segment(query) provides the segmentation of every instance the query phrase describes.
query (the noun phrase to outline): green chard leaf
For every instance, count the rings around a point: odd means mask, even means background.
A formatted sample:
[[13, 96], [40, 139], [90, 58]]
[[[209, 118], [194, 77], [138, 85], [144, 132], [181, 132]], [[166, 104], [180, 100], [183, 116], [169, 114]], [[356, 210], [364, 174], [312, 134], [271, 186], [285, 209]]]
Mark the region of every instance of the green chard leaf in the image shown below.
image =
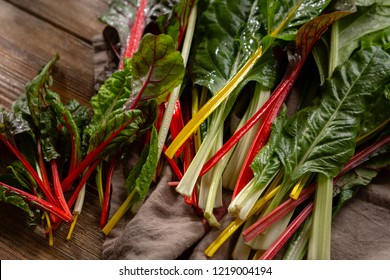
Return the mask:
[[294, 184], [302, 175], [308, 172], [318, 172], [333, 178], [354, 153], [356, 139], [360, 129], [360, 119], [367, 108], [366, 103], [385, 84], [389, 82], [390, 76], [390, 55], [379, 48], [373, 47], [358, 52], [348, 61], [337, 68], [334, 72], [332, 79], [328, 80], [325, 86], [323, 96], [318, 105], [301, 110], [286, 122], [280, 144], [276, 150], [285, 168], [286, 174]]
[[150, 185], [154, 176], [158, 161], [157, 152], [158, 152], [157, 143], [157, 130], [153, 127], [151, 131], [150, 144], [145, 146], [142, 152], [139, 160], [129, 174], [126, 180], [126, 185], [127, 193], [129, 194], [135, 191], [136, 195], [132, 197], [132, 204], [133, 204], [144, 199], [148, 191]]
[[40, 139], [42, 146], [42, 153], [45, 160], [48, 161], [61, 157], [57, 149], [57, 145], [59, 137], [58, 126], [57, 119], [53, 108], [49, 107], [45, 107], [41, 109], [40, 120], [39, 118]]
[[52, 77], [50, 73], [59, 58], [59, 55], [55, 55], [42, 69], [36, 77], [26, 85], [26, 98], [28, 109], [28, 111], [24, 104], [23, 99], [16, 105], [13, 106], [21, 116], [28, 120], [32, 119], [32, 121], [35, 127], [34, 129], [42, 146], [42, 150], [43, 158], [47, 161], [60, 157], [57, 147], [59, 137], [58, 124], [55, 111], [48, 100], [55, 94], [50, 88], [53, 82]]
[[0, 186], [0, 201], [11, 204], [21, 209], [25, 212], [26, 216], [26, 220], [29, 225], [36, 225], [35, 221], [34, 223], [33, 221], [37, 220], [37, 216], [35, 211], [31, 210], [28, 204], [20, 196], [10, 193], [12, 194], [8, 193], [6, 189]]
[[175, 50], [173, 39], [166, 35], [161, 35], [157, 36], [150, 34], [146, 34], [141, 41], [140, 51], [135, 53], [130, 60], [125, 60], [124, 69], [116, 72], [102, 85], [96, 96], [92, 97], [91, 103], [94, 113], [92, 120], [86, 131], [89, 141], [89, 151], [90, 151], [102, 144], [106, 146], [104, 150], [105, 155], [111, 151], [123, 149], [127, 145], [135, 140], [137, 136], [149, 129], [155, 120], [157, 113], [157, 104], [160, 99], [165, 100], [165, 96], [175, 87], [180, 84], [184, 74], [184, 67], [180, 53]]
[[138, 132], [145, 121], [140, 110], [129, 110], [116, 115], [100, 126], [95, 132], [96, 134], [92, 136], [89, 140], [89, 149], [90, 151], [94, 149], [103, 143], [108, 143], [104, 150], [106, 154], [107, 153], [117, 150], [129, 143], [135, 140]]
[[[156, 4], [160, 7], [165, 5], [165, 9], [162, 10], [168, 10], [169, 12], [164, 13], [157, 18], [158, 25], [161, 32], [168, 35], [172, 37], [175, 42], [178, 42], [178, 48], [183, 40], [186, 29], [188, 22], [189, 15], [193, 6], [197, 4], [197, 0], [180, 0], [178, 1], [169, 1], [171, 5], [175, 5], [172, 7], [167, 7], [168, 3], [163, 2]], [[153, 7], [154, 10], [157, 7]]]
[[125, 48], [130, 32], [131, 27], [134, 23], [136, 16], [138, 4], [138, 0], [112, 0], [109, 4], [109, 8], [108, 12], [100, 16], [100, 20], [110, 26], [116, 29], [118, 33], [122, 50]]
[[388, 38], [388, 30], [390, 27], [390, 5], [383, 2], [385, 1], [371, 1], [376, 3], [369, 6], [362, 7], [358, 6], [356, 12], [340, 20], [337, 33], [338, 40], [336, 48], [338, 53], [336, 58], [337, 62], [336, 65], [347, 60], [354, 50], [361, 46], [363, 41], [364, 46], [367, 46], [367, 40], [375, 40], [370, 36], [379, 36], [379, 38], [374, 38], [377, 43], [379, 39], [386, 43], [389, 43]]
[[163, 34], [157, 36], [150, 34], [145, 34], [139, 46], [139, 51], [135, 53], [130, 61], [132, 78], [131, 87], [131, 97], [125, 105], [126, 109], [133, 109], [139, 106], [144, 102], [153, 98], [157, 99], [159, 103], [164, 102], [168, 94], [177, 86], [181, 83], [184, 76], [184, 68], [183, 59], [180, 52], [176, 51], [175, 43], [170, 36]]
[[[0, 137], [4, 137], [8, 141], [14, 145], [16, 145], [20, 151], [31, 165], [34, 165], [36, 161], [36, 149], [35, 136], [30, 126], [32, 123], [24, 119], [22, 115], [16, 112], [12, 113], [8, 112], [2, 112], [0, 115]], [[6, 147], [2, 148], [2, 142], [0, 146], [3, 155], [0, 162], [0, 173], [7, 173], [2, 171], [2, 169], [7, 168], [10, 163], [15, 159], [14, 154]]]
[[13, 113], [7, 112], [1, 112], [0, 115], [0, 133], [9, 140], [10, 140], [14, 137], [19, 134], [26, 133], [32, 134], [32, 132], [28, 122], [24, 120], [24, 119]]
[[281, 163], [275, 151], [277, 146], [281, 139], [282, 133], [282, 129], [286, 121], [287, 115], [287, 108], [284, 106], [273, 124], [270, 136], [266, 145], [262, 148], [253, 161], [251, 165], [251, 169], [253, 170], [255, 181], [255, 187], [266, 187], [269, 183], [271, 179], [275, 176], [280, 169]]
[[389, 27], [382, 30], [375, 32], [369, 34], [361, 38], [361, 48], [367, 48], [371, 46], [381, 46], [386, 50], [390, 48], [390, 27]]
[[369, 109], [364, 112], [364, 116], [362, 119], [362, 128], [359, 137], [365, 137], [377, 131], [381, 128], [383, 128], [386, 124], [390, 122], [390, 99], [387, 95], [390, 91], [390, 84], [386, 84], [385, 86], [380, 89], [377, 95], [378, 97], [369, 102], [368, 105]]
[[[62, 125], [63, 136], [58, 135], [57, 142], [63, 140], [64, 145], [61, 145], [61, 152], [66, 151], [66, 148], [63, 146], [69, 146], [69, 149], [72, 153], [70, 157], [73, 159], [72, 163], [75, 164], [81, 160], [82, 156], [82, 144], [81, 140], [83, 127], [88, 123], [89, 119], [86, 108], [82, 106], [76, 101], [71, 101], [66, 107], [62, 102], [60, 96], [56, 93], [52, 91], [47, 91], [46, 100], [50, 105], [55, 115], [53, 118], [57, 118], [58, 122]], [[53, 128], [57, 130], [57, 126]]]
[[[114, 115], [119, 114], [123, 112], [123, 108], [126, 102], [130, 98], [131, 90], [131, 68], [127, 60], [125, 66], [123, 70], [114, 72], [105, 82], [99, 89], [97, 94], [92, 97], [90, 101], [90, 104], [93, 110], [93, 115], [89, 129], [93, 129], [94, 127], [106, 122]], [[94, 135], [94, 132], [89, 130], [89, 134]]]
[[59, 56], [55, 55], [42, 69], [38, 75], [31, 81], [26, 85], [26, 93], [27, 101], [30, 113], [36, 127], [40, 127], [41, 112], [48, 106], [45, 99], [46, 95], [46, 92], [53, 82], [50, 73], [55, 64], [59, 58]]
[[18, 181], [16, 185], [14, 184], [13, 186], [20, 186], [20, 188], [30, 192], [32, 192], [32, 190], [37, 188], [37, 185], [34, 179], [31, 175], [26, 169], [20, 161], [15, 161], [8, 167], [11, 171], [15, 180]]
[[275, 0], [273, 1], [267, 1], [267, 5], [261, 5], [262, 13], [267, 18], [267, 25], [266, 27], [268, 35], [275, 35], [279, 38], [285, 40], [294, 40], [296, 32], [299, 26], [318, 16], [327, 6], [332, 1], [328, 0], [288, 0], [279, 1]]
[[259, 15], [259, 1], [239, 0], [231, 0], [229, 1], [213, 1], [202, 14], [194, 36], [192, 57], [190, 63], [191, 76], [194, 83], [207, 87], [214, 94], [226, 84], [228, 80], [234, 76], [237, 72], [253, 54], [259, 46], [260, 37], [261, 33], [260, 29], [264, 25], [259, 21], [263, 18]]

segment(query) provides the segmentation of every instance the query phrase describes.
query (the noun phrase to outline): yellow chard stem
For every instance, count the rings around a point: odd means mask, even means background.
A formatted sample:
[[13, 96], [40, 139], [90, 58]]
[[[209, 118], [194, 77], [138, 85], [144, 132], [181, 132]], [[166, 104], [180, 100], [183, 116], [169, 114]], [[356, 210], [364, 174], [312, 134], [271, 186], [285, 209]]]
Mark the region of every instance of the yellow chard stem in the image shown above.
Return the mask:
[[279, 189], [279, 187], [276, 187], [268, 193], [263, 197], [259, 199], [252, 209], [250, 213], [245, 220], [240, 220], [242, 219], [237, 218], [230, 223], [225, 229], [209, 246], [204, 252], [206, 256], [211, 257], [216, 253], [216, 252], [233, 233], [246, 221], [253, 215], [264, 207], [269, 200], [273, 198]]
[[307, 182], [310, 177], [311, 177], [311, 173], [307, 173], [301, 178], [293, 188], [293, 189], [290, 194], [290, 196], [291, 198], [296, 200], [298, 199], [301, 192], [303, 188]]
[[79, 215], [79, 213], [75, 213], [74, 216], [74, 218], [70, 226], [70, 228], [67, 235], [66, 240], [70, 241], [68, 240], [70, 240], [74, 230], [75, 226], [77, 222], [77, 219]]
[[270, 34], [272, 37], [276, 37], [283, 29], [285, 26], [291, 19], [295, 14], [300, 6], [303, 2], [303, 0], [302, 0], [298, 2], [296, 6], [294, 6], [292, 10], [291, 10], [287, 16], [275, 30]]
[[48, 240], [49, 246], [53, 246], [54, 243], [53, 232], [51, 224], [50, 218], [47, 212], [44, 212], [44, 216], [46, 220], [47, 226], [48, 236]]
[[119, 221], [123, 216], [126, 212], [130, 206], [130, 203], [136, 191], [135, 192], [135, 188], [128, 196], [124, 202], [115, 213], [102, 230], [102, 232], [106, 235], [108, 235]]
[[262, 47], [259, 47], [249, 60], [245, 64], [227, 83], [227, 84], [220, 89], [198, 112], [188, 123], [179, 134], [171, 144], [168, 148], [165, 153], [169, 158], [173, 158], [176, 152], [195, 131], [199, 126], [207, 117], [211, 115], [214, 110], [226, 99], [245, 77], [255, 64], [262, 55]]

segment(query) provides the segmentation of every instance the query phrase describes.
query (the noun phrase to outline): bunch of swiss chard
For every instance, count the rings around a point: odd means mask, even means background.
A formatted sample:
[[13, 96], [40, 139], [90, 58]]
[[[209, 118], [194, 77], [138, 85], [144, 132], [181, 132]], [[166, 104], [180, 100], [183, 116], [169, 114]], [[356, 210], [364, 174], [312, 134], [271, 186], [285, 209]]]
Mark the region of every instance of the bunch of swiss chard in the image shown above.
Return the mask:
[[[118, 69], [104, 81], [96, 94], [91, 98], [89, 107], [84, 107], [74, 100], [64, 104], [59, 95], [52, 90], [53, 79], [51, 73], [60, 55], [55, 55], [50, 61], [26, 87], [25, 94], [15, 103], [10, 111], [3, 110], [0, 114], [0, 143], [3, 154], [0, 167], [0, 200], [18, 206], [26, 212], [30, 224], [34, 225], [41, 224], [46, 228], [50, 244], [53, 244], [53, 230], [63, 222], [71, 223], [68, 237], [69, 239], [83, 204], [87, 182], [92, 182], [97, 188], [102, 208], [101, 217], [101, 227], [106, 226], [110, 199], [112, 174], [118, 162], [136, 147], [142, 151], [139, 162], [129, 175], [126, 186], [129, 196], [126, 208], [143, 200], [151, 183], [158, 163], [157, 129], [158, 107], [164, 104], [167, 95], [182, 82], [184, 74], [183, 58], [177, 48], [178, 40], [162, 32], [155, 34], [139, 32], [143, 30], [146, 22], [146, 0], [129, 7], [137, 10], [136, 21], [131, 23], [133, 30], [128, 34]], [[113, 9], [119, 5], [126, 5], [120, 1], [112, 4]], [[183, 17], [188, 17], [188, 12]]]
[[[272, 259], [291, 240], [290, 247], [285, 258], [329, 259], [330, 255], [331, 218], [360, 187], [368, 184], [388, 164], [390, 105], [389, 95], [390, 67], [389, 50], [390, 6], [381, 1], [241, 1], [208, 1], [202, 8], [194, 36], [188, 69], [193, 115], [166, 150], [166, 155], [180, 163], [186, 158], [184, 148], [192, 143], [195, 147], [195, 156], [188, 167], [183, 167], [176, 190], [207, 219], [210, 225], [219, 227], [219, 221], [214, 215], [215, 208], [224, 207], [222, 197], [223, 189], [232, 189], [232, 198], [226, 209], [236, 218], [206, 250], [205, 255], [210, 256], [237, 230], [242, 231], [233, 253], [233, 258], [242, 259], [253, 258]], [[230, 121], [238, 115], [238, 124]], [[286, 108], [289, 99], [296, 101]]]
[[[234, 232], [241, 231], [233, 253], [233, 259], [272, 258], [290, 241], [285, 258], [330, 258], [330, 219], [361, 187], [366, 185], [389, 163], [390, 79], [390, 7], [381, 1], [284, 0], [140, 1], [111, 1], [110, 10], [102, 19], [119, 32], [119, 47], [112, 43], [114, 52], [118, 54], [118, 67], [92, 98], [88, 109], [73, 101], [65, 105], [50, 88], [52, 82], [49, 74], [57, 57], [52, 60], [26, 89], [26, 97], [16, 103], [12, 112], [3, 112], [0, 117], [1, 142], [7, 152], [7, 161], [0, 165], [1, 199], [23, 208], [30, 217], [46, 217], [45, 225], [49, 230], [52, 222], [75, 220], [80, 213], [87, 180], [93, 173], [102, 205], [101, 226], [107, 235], [125, 212], [144, 197], [158, 169], [160, 158], [163, 154], [177, 177], [176, 189], [188, 204], [212, 226], [219, 227], [219, 220], [214, 214], [217, 207], [228, 211], [236, 218], [206, 250], [205, 254], [210, 257]], [[107, 221], [112, 173], [119, 162], [135, 144], [142, 147], [138, 162], [131, 171], [126, 181], [127, 198], [111, 219]], [[231, 192], [230, 205], [223, 205], [222, 192]]]

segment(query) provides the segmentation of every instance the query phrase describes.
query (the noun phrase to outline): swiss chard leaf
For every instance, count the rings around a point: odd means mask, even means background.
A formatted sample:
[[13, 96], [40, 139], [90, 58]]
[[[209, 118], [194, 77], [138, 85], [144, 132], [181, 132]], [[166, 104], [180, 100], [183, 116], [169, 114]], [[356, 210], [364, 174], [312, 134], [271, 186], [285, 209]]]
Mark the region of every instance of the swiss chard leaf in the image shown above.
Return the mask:
[[148, 100], [154, 98], [161, 102], [165, 101], [165, 97], [177, 86], [181, 83], [184, 76], [184, 68], [183, 59], [180, 52], [176, 51], [175, 43], [170, 36], [163, 34], [157, 36], [150, 34], [145, 34], [140, 44], [139, 51], [134, 54], [130, 62], [131, 64], [132, 81], [131, 96], [125, 107], [131, 109], [135, 108]]
[[105, 149], [104, 149], [106, 153], [119, 149], [128, 143], [133, 141], [136, 137], [138, 132], [144, 121], [141, 110], [130, 110], [128, 111], [124, 111], [120, 114], [117, 114], [99, 127], [95, 132], [96, 134], [90, 138], [89, 143], [89, 149], [93, 150], [97, 147], [103, 143], [107, 143]]
[[121, 149], [126, 145], [134, 140], [139, 134], [148, 129], [155, 119], [157, 110], [156, 107], [156, 102], [159, 98], [163, 99], [172, 89], [180, 83], [184, 73], [184, 68], [181, 55], [174, 48], [174, 42], [169, 36], [165, 35], [156, 36], [151, 34], [146, 34], [141, 42], [140, 51], [134, 54], [131, 60], [125, 60], [125, 64], [124, 69], [113, 74], [104, 84], [99, 90], [97, 95], [91, 99], [91, 104], [94, 111], [94, 116], [89, 126], [86, 130], [89, 137], [89, 152], [103, 143], [105, 153], [114, 150]]
[[334, 196], [338, 197], [333, 210], [334, 211], [333, 215], [337, 213], [345, 204], [348, 201], [363, 187], [371, 183], [374, 178], [378, 175], [380, 169], [389, 165], [390, 159], [386, 153], [384, 157], [381, 155], [372, 157], [369, 161], [363, 164], [346, 173], [339, 178], [334, 185]]
[[366, 48], [372, 46], [382, 46], [385, 50], [390, 48], [390, 27], [373, 33], [371, 33], [361, 38], [361, 48]]
[[21, 209], [25, 212], [27, 221], [31, 221], [35, 220], [36, 214], [36, 212], [30, 209], [29, 205], [20, 196], [10, 193], [12, 194], [7, 193], [6, 189], [1, 186], [0, 187], [0, 201], [14, 205]]
[[157, 152], [158, 152], [157, 141], [157, 130], [153, 127], [151, 131], [150, 144], [145, 146], [141, 154], [140, 158], [138, 162], [131, 171], [126, 180], [126, 188], [129, 195], [135, 189], [136, 194], [132, 199], [132, 204], [136, 203], [135, 202], [143, 200], [146, 195], [153, 178], [158, 161]]
[[[11, 170], [12, 176], [15, 182], [16, 183], [12, 186], [18, 187], [25, 190], [25, 191], [32, 192], [32, 189], [36, 189], [37, 187], [36, 183], [32, 176], [31, 175], [25, 168], [22, 163], [18, 161], [14, 161], [8, 168]], [[6, 182], [5, 180], [2, 181]]]
[[207, 87], [214, 94], [225, 85], [228, 80], [237, 73], [237, 72], [251, 56], [259, 46], [260, 34], [261, 36], [260, 28], [263, 27], [260, 21], [261, 17], [258, 9], [259, 1], [240, 0], [240, 1], [233, 0], [231, 1], [213, 1], [202, 14], [197, 27], [193, 44], [193, 52], [191, 64], [191, 75], [194, 83]]
[[304, 1], [300, 0], [285, 0], [281, 1], [267, 1], [267, 5], [261, 5], [262, 14], [266, 15], [267, 23], [266, 27], [268, 35], [276, 36], [279, 38], [286, 40], [293, 40], [298, 27], [306, 22], [307, 22], [315, 17], [323, 11], [331, 1], [327, 0], [315, 1], [317, 0], [308, 0]]
[[336, 69], [332, 78], [326, 84], [323, 97], [318, 105], [299, 111], [294, 117], [287, 121], [283, 131], [283, 136], [279, 145], [276, 150], [285, 168], [286, 175], [296, 182], [301, 176], [308, 172], [318, 172], [330, 177], [335, 177], [345, 163], [354, 153], [356, 137], [359, 132], [361, 116], [366, 109], [366, 99], [376, 92], [381, 87], [390, 80], [390, 62], [389, 55], [378, 47], [359, 51], [348, 61]]
[[26, 94], [29, 110], [32, 118], [36, 127], [40, 127], [41, 112], [45, 109], [48, 105], [45, 100], [46, 92], [53, 82], [50, 73], [56, 62], [59, 58], [59, 56], [55, 55], [42, 69], [38, 75], [31, 81], [26, 85]]
[[[390, 27], [390, 6], [383, 3], [381, 4], [382, 1], [371, 1], [378, 3], [364, 7], [358, 7], [357, 12], [350, 15], [341, 20], [340, 20], [338, 28], [338, 44], [337, 46], [338, 52], [336, 65], [347, 60], [354, 50], [360, 46], [362, 38], [366, 36], [374, 36], [372, 35], [367, 35], [386, 30]], [[363, 40], [367, 42], [367, 37]]]
[[[79, 103], [75, 101], [71, 102], [68, 106], [64, 106], [59, 95], [56, 93], [48, 90], [47, 94], [46, 99], [55, 113], [54, 119], [56, 118], [63, 128], [66, 133], [65, 143], [70, 143], [71, 149], [71, 160], [72, 164], [76, 164], [81, 160], [82, 154], [81, 135], [83, 127], [87, 122], [88, 118], [86, 114], [86, 109], [82, 107]], [[66, 150], [62, 145], [61, 147], [61, 152]], [[55, 126], [54, 129], [58, 129]]]
[[279, 117], [275, 119], [275, 122], [273, 123], [272, 130], [267, 143], [260, 151], [254, 159], [251, 165], [253, 172], [255, 180], [255, 187], [263, 187], [267, 186], [269, 182], [275, 175], [279, 171], [281, 163], [275, 152], [276, 147], [279, 143], [281, 138], [282, 133], [282, 129], [286, 120], [287, 109], [284, 106], [279, 115]]
[[28, 106], [28, 110], [25, 109], [22, 100], [17, 107], [13, 107], [24, 117], [28, 120], [31, 118], [34, 124], [34, 128], [32, 128], [38, 136], [42, 150], [43, 157], [47, 162], [60, 156], [56, 149], [59, 133], [57, 125], [58, 125], [54, 109], [50, 104], [48, 100], [53, 93], [50, 88], [53, 82], [51, 72], [56, 62], [59, 58], [59, 55], [55, 55], [42, 69], [36, 77], [26, 85], [26, 98]]
[[[47, 161], [58, 158], [60, 155], [57, 149], [57, 145], [59, 137], [58, 125], [55, 113], [52, 107], [43, 107], [41, 111], [39, 122], [40, 136], [39, 138], [41, 142], [42, 146], [42, 150], [43, 158]], [[44, 102], [47, 102], [46, 97]]]
[[[171, 5], [175, 5], [171, 8], [169, 13], [164, 13], [157, 18], [158, 25], [161, 32], [168, 35], [172, 37], [174, 41], [179, 43], [177, 47], [178, 50], [184, 37], [185, 32], [188, 22], [189, 15], [193, 6], [196, 4], [197, 0], [182, 0], [178, 1], [169, 1]], [[177, 2], [179, 3], [172, 3]]]
[[100, 20], [104, 22], [108, 25], [116, 29], [118, 33], [122, 50], [122, 54], [127, 43], [128, 37], [130, 33], [131, 28], [134, 23], [138, 5], [138, 0], [110, 0], [110, 6], [108, 12], [101, 16], [100, 15]]
[[369, 109], [365, 111], [364, 116], [362, 120], [362, 128], [359, 137], [363, 137], [373, 132], [390, 122], [390, 96], [385, 95], [390, 92], [390, 83], [381, 88], [377, 98], [371, 101], [368, 105]]
[[109, 119], [118, 114], [123, 114], [123, 108], [126, 102], [130, 98], [131, 88], [131, 67], [127, 61], [123, 70], [114, 72], [99, 89], [97, 94], [91, 98], [90, 103], [93, 110], [93, 116], [89, 125], [86, 129], [86, 134], [90, 137], [94, 136], [101, 125], [105, 124]]
[[28, 122], [21, 118], [17, 115], [13, 113], [6, 112], [2, 112], [1, 114], [0, 112], [0, 132], [6, 139], [11, 140], [12, 140], [14, 136], [19, 134], [26, 133], [32, 134], [30, 127]]

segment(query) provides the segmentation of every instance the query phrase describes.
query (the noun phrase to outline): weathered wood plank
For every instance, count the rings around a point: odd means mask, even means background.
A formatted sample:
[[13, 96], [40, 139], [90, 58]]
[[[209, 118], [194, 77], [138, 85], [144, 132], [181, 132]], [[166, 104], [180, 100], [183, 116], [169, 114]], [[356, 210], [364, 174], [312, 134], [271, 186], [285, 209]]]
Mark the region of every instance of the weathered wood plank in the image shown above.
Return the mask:
[[108, 0], [85, 0], [81, 1], [77, 0], [55, 1], [51, 0], [31, 0], [27, 1], [23, 0], [7, 0], [31, 14], [52, 24], [91, 43], [94, 36], [101, 31], [104, 26], [98, 19], [101, 14], [107, 11]]
[[[38, 71], [55, 53], [59, 53], [61, 57], [53, 74], [55, 80], [54, 89], [66, 100], [74, 98], [83, 104], [88, 104], [88, 101], [93, 93], [93, 73], [92, 46], [84, 41], [36, 17], [31, 15], [11, 4], [4, 1], [0, 1], [0, 57], [2, 58], [0, 62], [0, 107], [10, 108], [11, 102], [23, 93], [26, 82], [32, 79]], [[58, 15], [54, 14], [51, 16], [55, 17]]]

